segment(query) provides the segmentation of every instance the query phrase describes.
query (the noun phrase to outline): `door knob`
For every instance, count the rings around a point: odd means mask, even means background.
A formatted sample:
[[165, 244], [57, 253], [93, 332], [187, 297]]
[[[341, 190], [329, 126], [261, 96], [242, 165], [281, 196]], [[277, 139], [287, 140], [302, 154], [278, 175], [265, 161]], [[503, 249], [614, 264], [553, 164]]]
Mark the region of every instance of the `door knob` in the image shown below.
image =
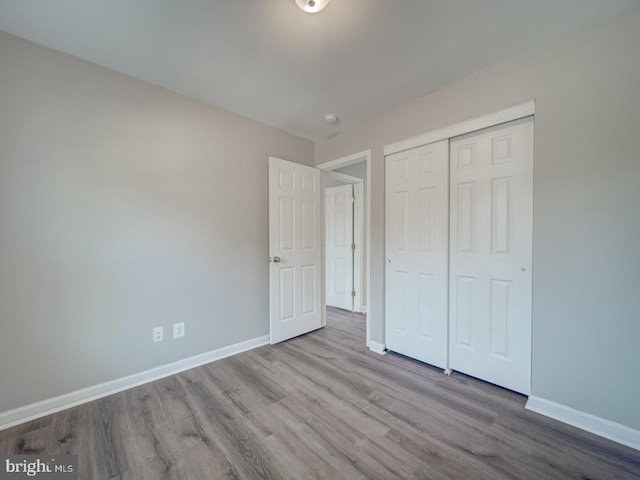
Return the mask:
[[273, 262], [275, 263], [279, 263], [281, 262], [281, 258], [278, 256], [274, 256], [273, 258]]

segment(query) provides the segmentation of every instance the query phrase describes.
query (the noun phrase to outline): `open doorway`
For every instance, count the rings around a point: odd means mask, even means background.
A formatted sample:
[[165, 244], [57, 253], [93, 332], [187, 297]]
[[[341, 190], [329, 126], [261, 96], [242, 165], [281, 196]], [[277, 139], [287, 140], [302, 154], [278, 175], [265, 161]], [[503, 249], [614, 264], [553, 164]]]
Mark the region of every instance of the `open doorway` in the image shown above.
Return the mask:
[[[359, 313], [366, 312], [365, 246], [364, 233], [364, 223], [366, 205], [364, 193], [364, 187], [366, 180], [366, 163], [360, 163], [325, 173], [325, 288], [327, 305]], [[343, 173], [346, 169], [350, 174]]]
[[[316, 166], [324, 172], [325, 206], [325, 244], [323, 261], [324, 271], [323, 281], [325, 302], [328, 308], [336, 307], [349, 311], [366, 314], [369, 295], [369, 242], [370, 230], [369, 226], [370, 210], [370, 151], [366, 151]], [[366, 343], [369, 347], [369, 319], [366, 319]]]

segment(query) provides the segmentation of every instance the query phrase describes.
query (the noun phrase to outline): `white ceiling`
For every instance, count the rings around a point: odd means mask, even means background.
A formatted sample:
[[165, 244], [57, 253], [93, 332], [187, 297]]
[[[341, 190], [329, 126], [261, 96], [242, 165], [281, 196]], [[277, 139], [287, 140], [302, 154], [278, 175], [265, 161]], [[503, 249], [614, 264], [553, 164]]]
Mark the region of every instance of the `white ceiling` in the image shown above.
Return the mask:
[[[0, 0], [0, 30], [84, 59], [313, 140], [323, 139], [388, 109], [434, 91], [484, 67], [548, 43], [639, 4], [640, 0], [333, 0], [323, 12], [313, 15], [301, 12], [292, 0]], [[336, 113], [342, 122], [334, 127], [323, 123], [324, 113]]]

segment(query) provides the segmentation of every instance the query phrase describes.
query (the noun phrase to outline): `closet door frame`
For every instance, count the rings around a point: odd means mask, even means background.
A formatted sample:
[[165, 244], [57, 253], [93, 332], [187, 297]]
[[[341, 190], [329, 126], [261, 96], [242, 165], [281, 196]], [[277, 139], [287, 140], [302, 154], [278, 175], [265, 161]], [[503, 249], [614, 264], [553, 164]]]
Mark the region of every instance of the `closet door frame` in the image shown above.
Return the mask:
[[[440, 141], [447, 140], [463, 135], [516, 120], [535, 115], [535, 100], [531, 100], [504, 109], [445, 127], [420, 135], [387, 145], [383, 147], [383, 154], [385, 158], [391, 155]], [[386, 283], [385, 284], [385, 299], [388, 293]], [[444, 373], [450, 374], [451, 370], [447, 368]], [[385, 259], [387, 254], [385, 249]], [[385, 237], [387, 233], [385, 230]]]
[[383, 153], [385, 157], [389, 155], [436, 142], [442, 140], [448, 139], [501, 124], [527, 117], [535, 115], [535, 101], [531, 100], [526, 102], [491, 113], [458, 123], [417, 136], [387, 145], [383, 147]]

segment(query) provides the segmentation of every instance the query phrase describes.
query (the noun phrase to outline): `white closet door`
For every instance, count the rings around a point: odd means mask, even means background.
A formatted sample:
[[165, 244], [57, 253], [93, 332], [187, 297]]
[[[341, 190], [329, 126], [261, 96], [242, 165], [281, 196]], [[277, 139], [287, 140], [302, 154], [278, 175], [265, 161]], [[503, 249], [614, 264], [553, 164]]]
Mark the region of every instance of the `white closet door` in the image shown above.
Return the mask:
[[533, 154], [533, 119], [527, 118], [452, 139], [450, 145], [451, 190], [450, 199], [451, 204], [450, 293], [450, 368], [525, 394], [530, 394], [532, 306], [532, 176]]
[[443, 368], [447, 368], [448, 249], [448, 140], [439, 142], [391, 155], [386, 157], [386, 292], [385, 341], [388, 349]]
[[325, 250], [326, 299], [326, 305], [349, 310], [353, 310], [353, 251], [352, 246], [354, 242], [353, 235], [353, 184], [325, 188], [325, 237], [326, 241]]

